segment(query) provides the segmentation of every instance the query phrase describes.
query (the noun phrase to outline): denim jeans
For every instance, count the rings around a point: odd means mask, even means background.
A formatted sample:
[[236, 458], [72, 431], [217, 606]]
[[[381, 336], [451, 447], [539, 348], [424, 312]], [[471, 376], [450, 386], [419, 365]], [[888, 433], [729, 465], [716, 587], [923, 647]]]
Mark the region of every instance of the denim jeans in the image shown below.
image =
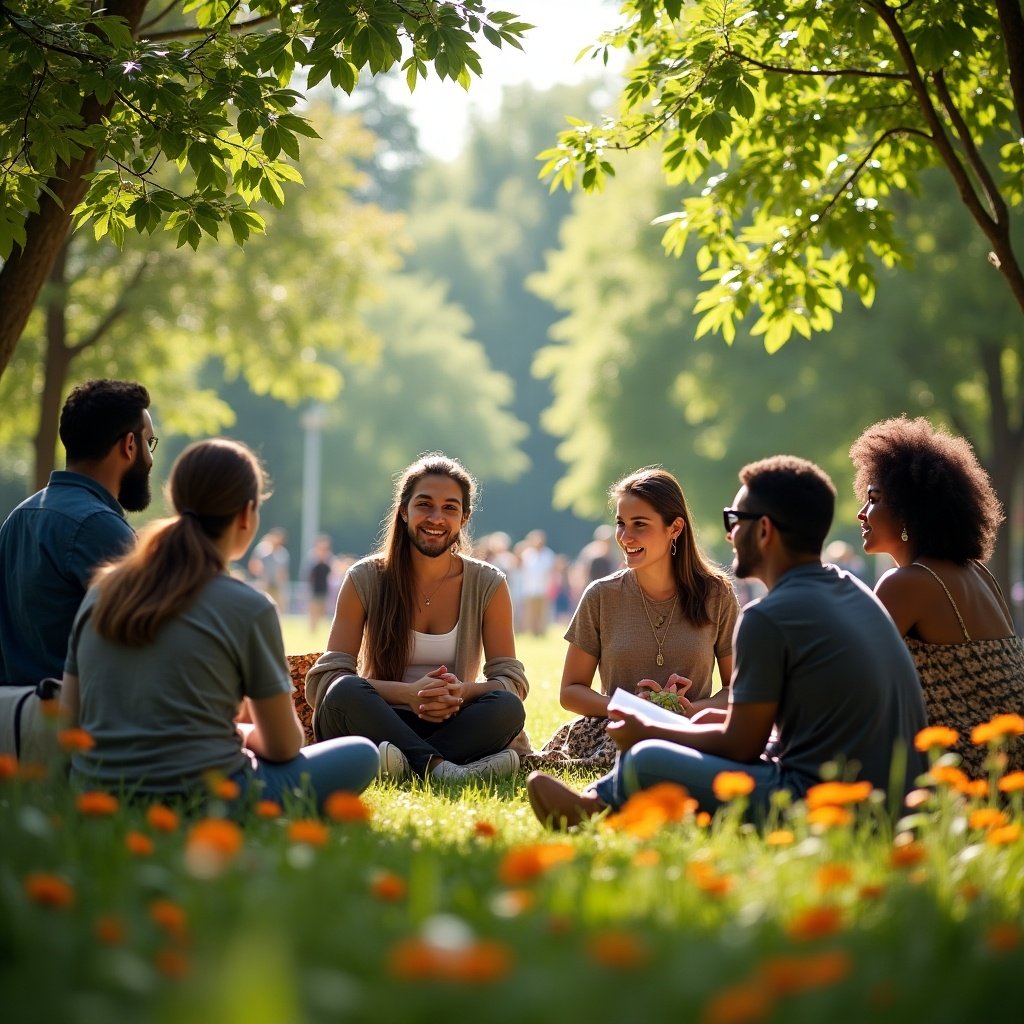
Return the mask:
[[773, 792], [786, 788], [778, 762], [764, 758], [754, 763], [742, 763], [703, 753], [680, 744], [659, 740], [644, 740], [620, 755], [613, 769], [592, 787], [604, 802], [616, 810], [633, 794], [661, 782], [673, 782], [683, 786], [705, 811], [713, 814], [722, 804], [713, 793], [713, 780], [722, 771], [742, 771], [754, 778], [756, 787], [748, 797], [748, 816], [762, 820], [767, 816]]

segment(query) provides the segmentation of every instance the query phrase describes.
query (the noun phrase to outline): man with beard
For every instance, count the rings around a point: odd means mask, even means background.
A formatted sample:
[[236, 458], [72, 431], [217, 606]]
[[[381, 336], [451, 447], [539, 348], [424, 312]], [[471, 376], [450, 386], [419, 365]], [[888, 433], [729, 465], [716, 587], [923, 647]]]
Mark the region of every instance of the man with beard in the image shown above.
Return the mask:
[[313, 728], [316, 740], [349, 735], [365, 736], [379, 746], [382, 774], [392, 780], [414, 775], [441, 782], [496, 778], [514, 774], [519, 768], [518, 753], [530, 750], [523, 728], [528, 685], [522, 664], [515, 656], [512, 604], [504, 574], [491, 564], [469, 557], [466, 530], [475, 496], [475, 481], [459, 462], [435, 452], [410, 465], [398, 479], [379, 550], [351, 566], [341, 588], [326, 651], [306, 676], [305, 698], [314, 711]]
[[758, 578], [769, 592], [743, 609], [734, 634], [734, 667], [727, 706], [666, 724], [640, 713], [612, 712], [608, 729], [621, 753], [614, 771], [581, 795], [547, 776], [527, 780], [532, 806], [540, 819], [556, 827], [574, 825], [608, 807], [619, 808], [631, 794], [667, 780], [682, 785], [709, 813], [721, 806], [712, 784], [721, 771], [745, 772], [756, 784], [748, 799], [752, 816], [764, 821], [777, 791], [798, 799], [822, 779], [822, 766], [832, 764], [843, 781], [865, 780], [900, 802], [926, 764], [914, 748], [914, 736], [926, 725], [923, 700], [913, 663], [890, 617], [871, 591], [851, 574], [821, 562], [821, 550], [832, 521], [836, 491], [827, 475], [812, 463], [790, 456], [778, 456], [745, 466], [733, 507], [722, 511], [726, 533], [734, 549], [733, 569], [737, 578]]
[[122, 554], [136, 539], [123, 513], [144, 510], [150, 502], [150, 473], [157, 440], [153, 432], [148, 391], [139, 383], [101, 379], [84, 382], [69, 393], [60, 417], [59, 435], [66, 452], [66, 470], [53, 472], [46, 487], [17, 506], [0, 527], [0, 750], [31, 761], [45, 755], [47, 735], [39, 719], [38, 698], [54, 697], [62, 672], [73, 620], [96, 567]]

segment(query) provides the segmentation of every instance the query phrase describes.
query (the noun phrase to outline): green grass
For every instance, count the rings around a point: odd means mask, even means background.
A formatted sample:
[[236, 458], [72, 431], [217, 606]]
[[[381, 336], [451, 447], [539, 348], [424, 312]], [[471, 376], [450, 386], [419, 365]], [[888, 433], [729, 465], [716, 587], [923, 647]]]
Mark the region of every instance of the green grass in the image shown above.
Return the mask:
[[[55, 768], [47, 778], [0, 777], [0, 988], [5, 1021], [289, 1024], [293, 1022], [485, 1020], [489, 1022], [683, 1020], [714, 1024], [749, 1022], [963, 1022], [1019, 1007], [1024, 895], [1024, 843], [1012, 828], [1024, 822], [1018, 792], [1006, 810], [1010, 829], [997, 844], [970, 812], [996, 805], [990, 797], [964, 797], [944, 786], [894, 829], [877, 802], [862, 804], [852, 825], [814, 825], [803, 805], [782, 809], [772, 841], [740, 822], [736, 804], [705, 825], [692, 816], [655, 826], [647, 838], [597, 825], [566, 838], [547, 835], [533, 819], [518, 779], [493, 788], [374, 785], [364, 795], [370, 822], [328, 822], [324, 845], [295, 843], [288, 830], [308, 812], [298, 803], [277, 818], [247, 817], [239, 850], [208, 878], [188, 857], [190, 819], [168, 833], [154, 830], [139, 807], [120, 808], [110, 816], [84, 817]], [[521, 639], [519, 651], [530, 673], [529, 726], [539, 740], [567, 717], [556, 705], [563, 645], [554, 629], [544, 640]], [[40, 872], [64, 882], [69, 905], [44, 906], [28, 893], [29, 877]], [[133, 832], [150, 839], [152, 853], [131, 852], [126, 843]], [[310, 648], [289, 621], [289, 651]], [[537, 871], [515, 877], [513, 856]], [[378, 889], [382, 878], [397, 887], [390, 901]], [[545, 850], [564, 858], [542, 870]]]

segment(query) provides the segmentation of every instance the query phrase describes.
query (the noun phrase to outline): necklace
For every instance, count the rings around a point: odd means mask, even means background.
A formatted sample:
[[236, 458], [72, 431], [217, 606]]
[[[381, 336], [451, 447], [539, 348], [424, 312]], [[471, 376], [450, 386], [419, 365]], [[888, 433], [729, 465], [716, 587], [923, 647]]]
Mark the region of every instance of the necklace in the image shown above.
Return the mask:
[[452, 578], [452, 566], [451, 562], [453, 557], [450, 553], [450, 558], [449, 569], [445, 576], [442, 577], [440, 581], [430, 593], [428, 596], [417, 584], [416, 589], [424, 599], [425, 606], [429, 607], [431, 603], [431, 599], [436, 596], [441, 587], [448, 579]]
[[[652, 619], [643, 588], [637, 581], [646, 615], [658, 647], [656, 662], [659, 667], [664, 666], [664, 658], [662, 650], [668, 631], [668, 627], [671, 623], [678, 601], [678, 591], [676, 594], [669, 612], [668, 616], [660, 615], [657, 620], [657, 626]], [[666, 629], [659, 640], [657, 631], [664, 624]]]

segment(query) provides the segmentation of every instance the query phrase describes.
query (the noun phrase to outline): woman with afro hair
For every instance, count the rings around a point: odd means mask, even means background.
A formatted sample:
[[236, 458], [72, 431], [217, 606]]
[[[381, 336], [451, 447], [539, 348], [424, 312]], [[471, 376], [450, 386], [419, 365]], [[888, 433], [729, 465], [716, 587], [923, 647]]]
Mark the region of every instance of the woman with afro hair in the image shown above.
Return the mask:
[[[962, 767], [971, 777], [987, 777], [987, 748], [970, 743], [971, 729], [998, 714], [1024, 714], [1024, 645], [1014, 631], [1012, 617], [999, 586], [985, 564], [992, 552], [1004, 512], [986, 473], [966, 440], [934, 428], [926, 419], [899, 417], [872, 424], [853, 444], [849, 453], [856, 469], [855, 492], [865, 501], [858, 513], [865, 553], [890, 555], [897, 564], [880, 578], [874, 590], [904, 637], [918, 669], [930, 724], [950, 726], [960, 734], [955, 750], [962, 756]], [[1013, 737], [1007, 770], [1024, 769], [1024, 737]]]

